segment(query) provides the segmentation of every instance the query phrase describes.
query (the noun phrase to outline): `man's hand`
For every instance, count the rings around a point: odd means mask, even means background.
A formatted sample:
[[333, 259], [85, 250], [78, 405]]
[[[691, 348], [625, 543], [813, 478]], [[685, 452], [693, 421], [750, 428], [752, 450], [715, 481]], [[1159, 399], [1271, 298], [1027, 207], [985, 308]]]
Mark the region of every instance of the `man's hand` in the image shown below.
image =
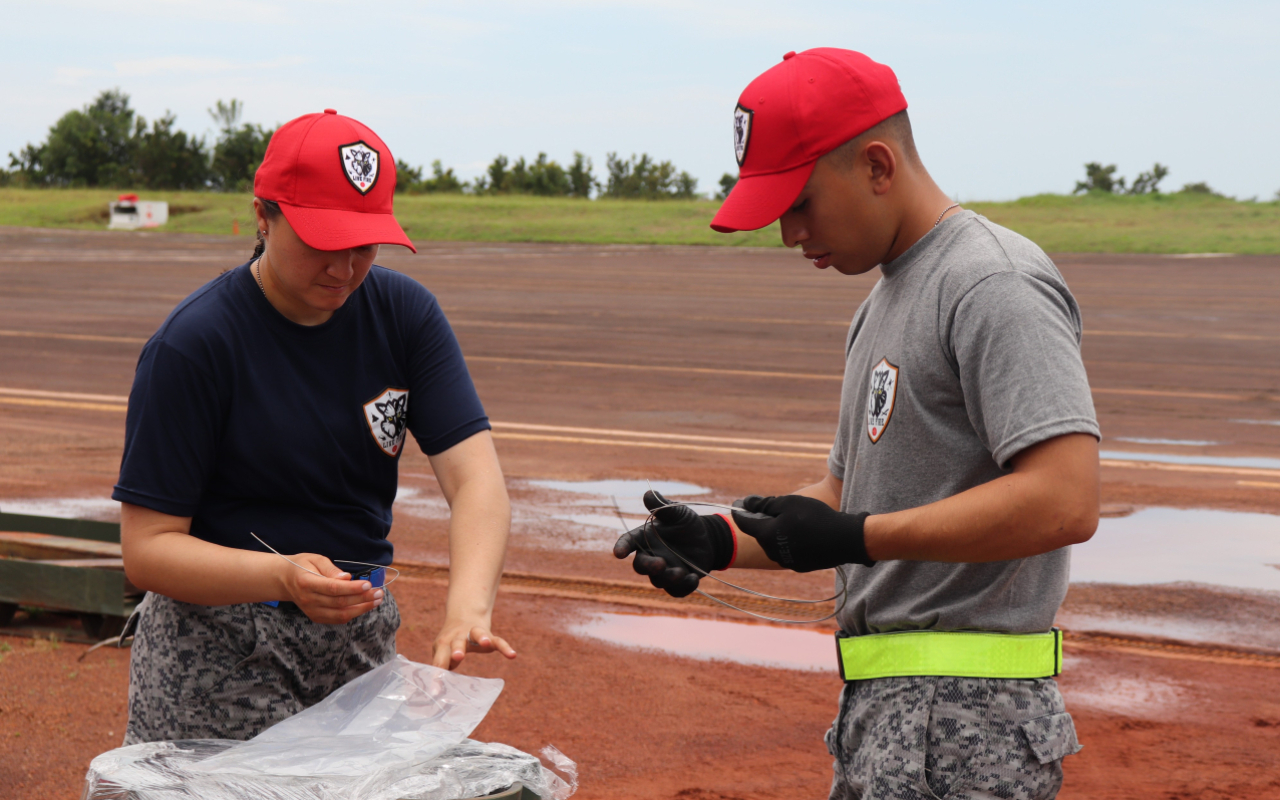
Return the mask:
[[336, 567], [329, 559], [319, 555], [303, 553], [291, 556], [292, 561], [326, 577], [319, 577], [285, 562], [281, 562], [281, 579], [288, 596], [313, 622], [324, 624], [343, 624], [381, 605], [385, 594], [366, 580], [352, 581], [350, 574]]
[[433, 644], [432, 665], [444, 669], [453, 670], [462, 662], [468, 652], [488, 653], [498, 651], [510, 660], [516, 658], [516, 651], [502, 638], [492, 634], [487, 620], [457, 620], [447, 619]]
[[689, 563], [706, 572], [730, 568], [736, 554], [736, 540], [729, 522], [721, 515], [701, 516], [687, 506], [670, 504], [663, 496], [651, 490], [642, 497], [646, 508], [654, 512], [654, 521], [629, 531], [620, 537], [613, 550], [615, 557], [623, 559], [634, 552], [633, 568], [637, 573], [648, 576], [652, 585], [675, 597], [685, 597], [697, 589], [702, 574], [690, 568]]
[[752, 495], [733, 504], [753, 514], [764, 514], [767, 520], [734, 511], [733, 516], [738, 528], [755, 539], [771, 560], [783, 567], [798, 572], [809, 572], [853, 563], [871, 566], [876, 562], [867, 555], [863, 526], [868, 513], [850, 514], [837, 511], [822, 501], [801, 495], [762, 497]]

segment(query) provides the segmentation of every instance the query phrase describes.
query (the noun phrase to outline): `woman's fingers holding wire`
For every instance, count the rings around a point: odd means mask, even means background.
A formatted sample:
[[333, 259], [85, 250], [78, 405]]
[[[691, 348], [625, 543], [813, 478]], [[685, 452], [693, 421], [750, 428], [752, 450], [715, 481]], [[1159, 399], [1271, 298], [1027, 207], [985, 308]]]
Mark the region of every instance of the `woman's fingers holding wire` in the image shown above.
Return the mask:
[[299, 554], [292, 559], [297, 568], [290, 567], [286, 581], [289, 597], [311, 620], [326, 624], [341, 624], [378, 607], [384, 602], [384, 592], [365, 580], [352, 580], [350, 574], [337, 567], [329, 559], [313, 554]]

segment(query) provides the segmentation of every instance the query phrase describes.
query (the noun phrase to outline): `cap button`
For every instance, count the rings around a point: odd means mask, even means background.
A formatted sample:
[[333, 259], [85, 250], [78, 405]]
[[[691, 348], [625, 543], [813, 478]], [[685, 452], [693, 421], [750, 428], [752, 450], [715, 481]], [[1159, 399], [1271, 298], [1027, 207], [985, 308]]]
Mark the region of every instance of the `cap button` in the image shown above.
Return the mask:
[[796, 51], [790, 51], [783, 55], [783, 61], [788, 60], [796, 56]]
[[329, 109], [324, 109], [324, 113], [330, 115], [336, 115], [337, 113], [335, 109], [327, 108]]

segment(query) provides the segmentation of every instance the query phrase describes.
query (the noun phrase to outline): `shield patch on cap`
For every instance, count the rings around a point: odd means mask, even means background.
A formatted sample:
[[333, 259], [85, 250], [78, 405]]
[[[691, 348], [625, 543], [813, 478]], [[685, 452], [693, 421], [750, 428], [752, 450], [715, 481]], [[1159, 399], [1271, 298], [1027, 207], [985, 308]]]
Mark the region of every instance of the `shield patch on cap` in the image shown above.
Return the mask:
[[340, 146], [339, 153], [344, 173], [353, 187], [363, 195], [367, 194], [376, 183], [380, 173], [380, 163], [379, 152], [362, 141]]
[[750, 138], [754, 110], [746, 108], [739, 103], [734, 109], [734, 141], [735, 157], [740, 168], [743, 166]]

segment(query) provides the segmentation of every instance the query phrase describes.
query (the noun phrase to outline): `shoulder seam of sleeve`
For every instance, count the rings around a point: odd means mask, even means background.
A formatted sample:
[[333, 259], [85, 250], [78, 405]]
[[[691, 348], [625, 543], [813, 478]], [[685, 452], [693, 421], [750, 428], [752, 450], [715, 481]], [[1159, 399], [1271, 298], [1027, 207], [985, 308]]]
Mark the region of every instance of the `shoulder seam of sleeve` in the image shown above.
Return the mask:
[[179, 357], [187, 364], [201, 373], [207, 379], [216, 383], [215, 377], [200, 363], [183, 352], [178, 348], [168, 343], [163, 336], [158, 336], [151, 342], [156, 346], [165, 348]]

